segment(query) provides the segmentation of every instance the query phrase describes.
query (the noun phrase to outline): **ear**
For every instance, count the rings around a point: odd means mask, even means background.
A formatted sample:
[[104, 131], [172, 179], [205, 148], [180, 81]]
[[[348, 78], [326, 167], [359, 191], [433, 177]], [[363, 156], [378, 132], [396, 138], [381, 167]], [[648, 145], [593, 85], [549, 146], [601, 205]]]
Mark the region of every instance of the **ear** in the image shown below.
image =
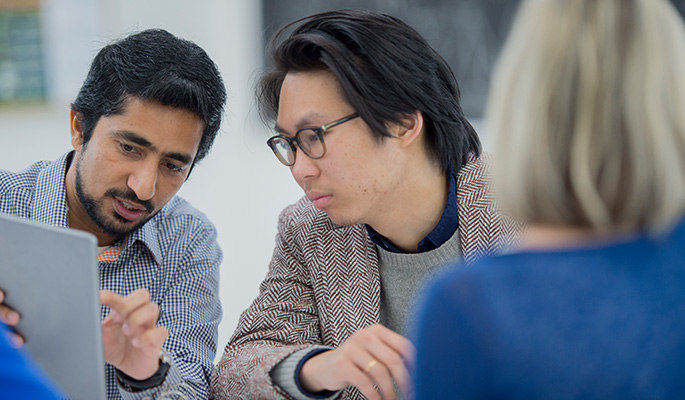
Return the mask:
[[423, 132], [424, 124], [423, 116], [421, 112], [417, 110], [413, 112], [405, 115], [402, 119], [399, 124], [393, 127], [394, 134], [400, 141], [400, 146], [404, 148], [409, 147], [412, 143], [417, 142]]
[[71, 140], [72, 146], [78, 153], [83, 145], [83, 139], [84, 139], [82, 126], [79, 120], [80, 114], [72, 109], [70, 112], [70, 122]]

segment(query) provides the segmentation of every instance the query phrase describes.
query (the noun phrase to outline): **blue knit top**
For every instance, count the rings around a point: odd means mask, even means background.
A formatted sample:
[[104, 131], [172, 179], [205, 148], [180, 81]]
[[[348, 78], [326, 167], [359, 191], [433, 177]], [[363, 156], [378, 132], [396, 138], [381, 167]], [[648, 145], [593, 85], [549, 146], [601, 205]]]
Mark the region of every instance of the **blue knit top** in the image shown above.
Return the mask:
[[515, 399], [646, 399], [685, 398], [685, 224], [681, 223], [659, 238], [642, 235], [618, 242], [562, 251], [524, 252], [487, 258], [468, 268], [456, 268], [432, 283], [425, 292], [415, 336], [417, 351], [416, 381], [417, 399], [455, 399], [478, 398]]

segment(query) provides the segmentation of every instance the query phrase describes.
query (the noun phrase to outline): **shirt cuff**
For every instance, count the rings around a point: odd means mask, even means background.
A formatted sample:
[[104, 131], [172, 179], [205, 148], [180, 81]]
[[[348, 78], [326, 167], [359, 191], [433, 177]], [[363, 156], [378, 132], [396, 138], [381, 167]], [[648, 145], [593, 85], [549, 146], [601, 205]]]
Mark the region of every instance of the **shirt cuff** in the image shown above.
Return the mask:
[[196, 394], [194, 388], [190, 385], [184, 382], [180, 371], [173, 361], [162, 384], [156, 387], [141, 391], [135, 392], [130, 392], [128, 391], [120, 385], [118, 385], [119, 392], [123, 400], [143, 400], [165, 398], [171, 394], [178, 397], [168, 397], [171, 398], [184, 398], [177, 395], [182, 394], [188, 398], [196, 398]]
[[270, 373], [271, 378], [274, 383], [285, 391], [296, 400], [310, 400], [314, 399], [321, 400], [331, 400], [337, 397], [342, 391], [325, 391], [314, 393], [310, 393], [304, 390], [300, 384], [299, 379], [299, 374], [304, 363], [312, 357], [322, 352], [332, 350], [332, 348], [324, 346], [314, 346], [297, 351], [291, 354], [273, 367]]

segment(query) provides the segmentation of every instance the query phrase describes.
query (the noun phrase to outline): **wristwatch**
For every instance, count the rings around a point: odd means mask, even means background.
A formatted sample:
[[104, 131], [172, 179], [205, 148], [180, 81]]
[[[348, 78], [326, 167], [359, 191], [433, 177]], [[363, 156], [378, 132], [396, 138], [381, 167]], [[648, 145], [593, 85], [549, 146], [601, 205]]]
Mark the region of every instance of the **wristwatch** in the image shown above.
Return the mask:
[[130, 392], [137, 392], [153, 388], [161, 385], [164, 381], [171, 365], [171, 359], [168, 353], [162, 348], [159, 354], [159, 368], [152, 376], [144, 380], [137, 380], [125, 374], [117, 368], [115, 368], [115, 373], [118, 383], [126, 390]]

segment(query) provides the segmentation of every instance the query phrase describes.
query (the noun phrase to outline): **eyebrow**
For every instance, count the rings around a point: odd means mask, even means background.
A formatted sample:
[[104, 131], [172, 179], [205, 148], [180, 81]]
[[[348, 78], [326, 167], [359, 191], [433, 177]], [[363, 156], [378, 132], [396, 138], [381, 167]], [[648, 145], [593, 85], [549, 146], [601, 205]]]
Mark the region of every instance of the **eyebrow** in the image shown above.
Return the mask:
[[[322, 124], [317, 125], [313, 125], [308, 122], [316, 118], [324, 118], [325, 116], [324, 114], [317, 112], [313, 112], [306, 114], [301, 117], [296, 125], [297, 129], [301, 129], [305, 127], [318, 127], [322, 125]], [[275, 132], [282, 134], [288, 134], [288, 131], [283, 128], [276, 123], [274, 127]]]
[[276, 123], [273, 128], [276, 133], [281, 134], [287, 134], [288, 132], [284, 129], [282, 128]]
[[[120, 138], [127, 141], [134, 143], [140, 146], [148, 149], [154, 152], [158, 153], [159, 149], [146, 139], [134, 132], [128, 131], [117, 131], [113, 133]], [[164, 153], [163, 156], [171, 158], [185, 164], [191, 164], [193, 157], [187, 153], [175, 152], [171, 152], [169, 153]]]

